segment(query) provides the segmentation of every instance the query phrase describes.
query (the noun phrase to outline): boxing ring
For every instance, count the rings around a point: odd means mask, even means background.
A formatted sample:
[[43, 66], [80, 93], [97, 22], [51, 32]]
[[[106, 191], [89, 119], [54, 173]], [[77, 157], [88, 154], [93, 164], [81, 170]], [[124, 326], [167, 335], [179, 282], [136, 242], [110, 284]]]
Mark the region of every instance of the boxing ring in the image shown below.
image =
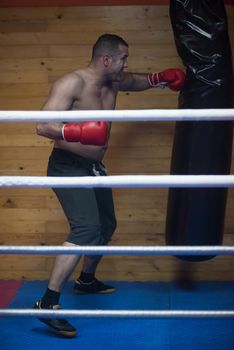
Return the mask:
[[[202, 187], [234, 187], [234, 175], [124, 175], [120, 176], [92, 177], [62, 177], [58, 178], [37, 176], [0, 176], [0, 187], [48, 188], [53, 187], [83, 187], [87, 188], [100, 187], [123, 188], [143, 188]], [[0, 111], [0, 122], [52, 122], [65, 120], [69, 122], [90, 121], [98, 121], [102, 120], [109, 121], [166, 121], [215, 121], [234, 120], [234, 109], [198, 109], [194, 110], [140, 110], [90, 111]], [[104, 254], [115, 255], [119, 254], [134, 255], [208, 255], [212, 254], [219, 255], [234, 255], [234, 246], [136, 246], [116, 246], [112, 247], [100, 246], [67, 247], [57, 246], [0, 246], [0, 254], [7, 254]], [[156, 318], [192, 317], [213, 318], [234, 317], [234, 310], [119, 310], [45, 310], [23, 309], [0, 309], [0, 316], [22, 316], [45, 317], [101, 317]]]

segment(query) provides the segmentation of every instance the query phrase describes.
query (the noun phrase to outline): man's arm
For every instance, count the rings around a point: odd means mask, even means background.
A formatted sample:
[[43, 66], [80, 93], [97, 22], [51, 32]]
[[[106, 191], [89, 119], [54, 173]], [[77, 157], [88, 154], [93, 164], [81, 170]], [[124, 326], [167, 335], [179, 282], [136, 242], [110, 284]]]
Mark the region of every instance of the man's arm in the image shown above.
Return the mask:
[[148, 80], [148, 74], [134, 73], [126, 73], [124, 72], [122, 76], [122, 78], [120, 82], [119, 89], [121, 91], [141, 91], [149, 89], [151, 87]]
[[[85, 122], [81, 123], [66, 123], [68, 124], [60, 123], [38, 123], [36, 128], [37, 134], [54, 140], [64, 140], [68, 142], [79, 142], [86, 145], [93, 145], [102, 146], [106, 144], [108, 131], [108, 124], [105, 122]], [[62, 111], [71, 109], [74, 99], [81, 94], [83, 86], [83, 80], [74, 74], [71, 74], [59, 79], [53, 86], [47, 101], [41, 110], [55, 110]]]
[[[81, 83], [77, 77], [71, 74], [57, 80], [53, 85], [50, 92], [47, 100], [41, 110], [57, 110], [59, 111], [68, 110], [71, 108], [74, 98], [74, 91], [78, 92], [79, 86]], [[62, 133], [62, 129], [64, 124], [59, 122], [39, 123], [38, 122], [36, 130], [38, 135], [53, 139], [54, 140], [62, 140], [63, 138]]]
[[171, 68], [165, 70], [161, 72], [144, 74], [136, 73], [123, 73], [119, 88], [121, 92], [122, 91], [141, 91], [146, 90], [150, 88], [157, 87], [168, 87], [173, 90], [178, 91], [183, 87], [185, 79], [185, 75], [181, 69], [175, 68]]

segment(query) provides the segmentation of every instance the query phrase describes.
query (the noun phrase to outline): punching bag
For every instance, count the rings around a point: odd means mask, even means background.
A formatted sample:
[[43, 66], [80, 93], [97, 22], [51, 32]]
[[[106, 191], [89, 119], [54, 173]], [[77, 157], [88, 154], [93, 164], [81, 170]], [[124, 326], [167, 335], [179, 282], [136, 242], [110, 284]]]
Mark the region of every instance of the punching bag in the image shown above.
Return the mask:
[[[232, 58], [228, 33], [226, 13], [223, 0], [170, 0], [170, 16], [177, 50], [186, 68], [186, 81], [179, 97], [179, 109], [216, 108], [232, 108], [233, 84]], [[220, 245], [222, 242], [227, 194], [227, 188], [173, 188], [169, 190], [166, 225], [166, 244], [171, 245]], [[196, 122], [176, 122], [171, 164], [171, 174], [184, 175], [225, 175], [230, 173], [233, 129], [233, 122], [211, 121], [205, 122], [200, 121]], [[182, 256], [181, 259], [185, 260], [198, 261], [209, 259], [213, 256]]]

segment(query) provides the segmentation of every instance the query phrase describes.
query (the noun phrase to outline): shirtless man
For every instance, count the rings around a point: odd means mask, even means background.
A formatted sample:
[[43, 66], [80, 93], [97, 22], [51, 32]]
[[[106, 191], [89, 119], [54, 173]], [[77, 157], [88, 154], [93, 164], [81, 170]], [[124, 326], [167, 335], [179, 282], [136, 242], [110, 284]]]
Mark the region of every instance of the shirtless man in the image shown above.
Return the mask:
[[[128, 67], [128, 44], [119, 35], [105, 34], [98, 38], [93, 47], [91, 61], [87, 68], [75, 71], [60, 78], [54, 83], [43, 110], [115, 110], [117, 91], [141, 91], [162, 85], [167, 86], [174, 90], [180, 90], [184, 82], [184, 73], [179, 69], [172, 68], [158, 73], [141, 74], [125, 73], [124, 69]], [[54, 146], [48, 164], [48, 176], [105, 176], [107, 171], [101, 162], [107, 149], [111, 123], [103, 122], [84, 122], [75, 124], [69, 123], [38, 123], [37, 128], [37, 134], [54, 140]], [[70, 225], [70, 232], [63, 246], [86, 245], [106, 245], [110, 240], [116, 227], [116, 222], [112, 197], [112, 190], [108, 188], [95, 188], [91, 189], [79, 188], [58, 188], [54, 190], [61, 204]], [[60, 255], [56, 258], [45, 295], [35, 303], [35, 309], [58, 309], [60, 294], [63, 286], [74, 270], [80, 260], [81, 255]], [[95, 272], [101, 256], [84, 256], [82, 272], [74, 285], [74, 291], [81, 293], [109, 293], [115, 291], [114, 287], [106, 285], [95, 278]], [[42, 322], [46, 323], [54, 332], [65, 337], [72, 337], [76, 335], [76, 329], [67, 321], [63, 319], [47, 318], [39, 318]]]

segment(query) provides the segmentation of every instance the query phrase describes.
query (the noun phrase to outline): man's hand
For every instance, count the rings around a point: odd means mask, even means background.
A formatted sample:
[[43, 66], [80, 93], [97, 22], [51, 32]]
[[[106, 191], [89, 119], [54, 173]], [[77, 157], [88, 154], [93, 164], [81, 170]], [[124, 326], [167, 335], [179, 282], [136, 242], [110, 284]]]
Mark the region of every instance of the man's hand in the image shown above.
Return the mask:
[[107, 140], [108, 123], [106, 122], [84, 122], [80, 124], [65, 124], [62, 129], [62, 133], [63, 139], [69, 142], [79, 142], [85, 145], [93, 145], [102, 146], [106, 144]]
[[148, 78], [149, 84], [153, 87], [164, 87], [168, 86], [171, 89], [177, 91], [181, 90], [184, 84], [185, 79], [185, 75], [183, 71], [180, 69], [174, 68], [170, 68], [165, 70], [158, 73], [150, 73], [148, 74]]

